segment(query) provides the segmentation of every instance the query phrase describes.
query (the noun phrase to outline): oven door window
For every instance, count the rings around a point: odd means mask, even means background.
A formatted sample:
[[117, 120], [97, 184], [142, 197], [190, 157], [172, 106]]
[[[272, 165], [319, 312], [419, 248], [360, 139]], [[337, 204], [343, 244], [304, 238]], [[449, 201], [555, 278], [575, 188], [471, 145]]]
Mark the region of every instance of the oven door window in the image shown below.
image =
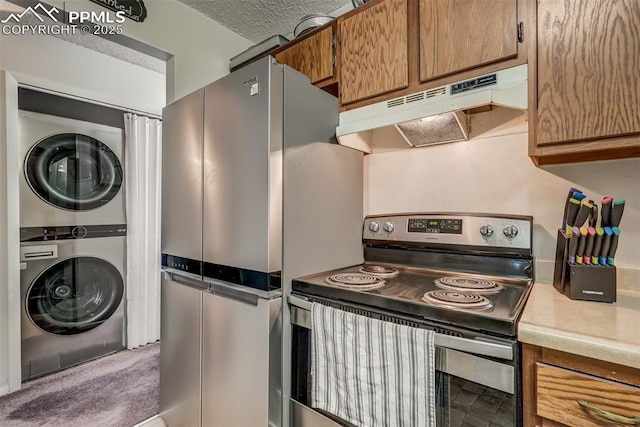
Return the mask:
[[474, 425], [475, 426], [512, 427], [517, 425], [518, 419], [516, 370], [513, 365], [459, 351], [441, 348], [436, 348], [436, 387], [437, 425], [441, 427]]
[[437, 427], [470, 426], [515, 427], [516, 423], [514, 408], [515, 402], [514, 395], [461, 378], [441, 372], [436, 373], [436, 388], [437, 392], [436, 405]]
[[89, 136], [71, 133], [52, 135], [40, 141], [32, 147], [25, 160], [25, 176], [30, 187], [42, 200], [59, 208], [76, 211], [95, 209], [107, 203], [115, 197], [122, 184], [122, 167], [116, 155], [103, 143]]

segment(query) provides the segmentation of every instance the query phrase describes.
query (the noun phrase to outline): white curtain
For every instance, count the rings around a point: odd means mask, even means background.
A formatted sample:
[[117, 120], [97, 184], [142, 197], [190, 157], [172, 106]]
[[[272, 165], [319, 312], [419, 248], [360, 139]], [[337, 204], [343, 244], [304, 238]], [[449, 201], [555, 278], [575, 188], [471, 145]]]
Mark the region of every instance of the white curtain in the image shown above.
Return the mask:
[[132, 349], [160, 340], [160, 224], [161, 202], [161, 143], [162, 125], [161, 120], [125, 113], [125, 181], [127, 228], [126, 298], [127, 328], [127, 348]]

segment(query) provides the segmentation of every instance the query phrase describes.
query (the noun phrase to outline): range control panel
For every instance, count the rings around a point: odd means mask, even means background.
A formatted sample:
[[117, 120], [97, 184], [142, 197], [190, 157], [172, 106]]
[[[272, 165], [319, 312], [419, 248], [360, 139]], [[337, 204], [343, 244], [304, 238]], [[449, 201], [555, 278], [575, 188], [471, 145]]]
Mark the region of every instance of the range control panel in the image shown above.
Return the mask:
[[415, 232], [422, 233], [435, 233], [458, 234], [462, 234], [462, 219], [441, 218], [408, 218], [407, 232], [411, 233]]
[[402, 214], [386, 216], [369, 216], [365, 218], [363, 232], [363, 240], [378, 240], [417, 243], [434, 243], [452, 245], [485, 246], [532, 250], [532, 236], [533, 218], [528, 216], [512, 216], [496, 214], [425, 214]]

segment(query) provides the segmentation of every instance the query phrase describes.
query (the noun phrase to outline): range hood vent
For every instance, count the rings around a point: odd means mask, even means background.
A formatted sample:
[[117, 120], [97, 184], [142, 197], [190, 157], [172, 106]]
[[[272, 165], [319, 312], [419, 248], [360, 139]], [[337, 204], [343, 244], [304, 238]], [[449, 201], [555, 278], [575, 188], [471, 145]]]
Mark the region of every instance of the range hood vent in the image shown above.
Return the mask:
[[383, 150], [377, 150], [373, 139], [388, 138], [390, 128], [400, 135], [404, 142], [394, 149], [416, 147], [465, 140], [469, 138], [469, 118], [465, 112], [479, 108], [494, 105], [521, 110], [527, 110], [527, 65], [525, 64], [475, 78], [415, 93], [340, 113], [339, 125], [337, 129], [337, 137], [341, 144], [369, 153], [389, 150], [388, 146]]

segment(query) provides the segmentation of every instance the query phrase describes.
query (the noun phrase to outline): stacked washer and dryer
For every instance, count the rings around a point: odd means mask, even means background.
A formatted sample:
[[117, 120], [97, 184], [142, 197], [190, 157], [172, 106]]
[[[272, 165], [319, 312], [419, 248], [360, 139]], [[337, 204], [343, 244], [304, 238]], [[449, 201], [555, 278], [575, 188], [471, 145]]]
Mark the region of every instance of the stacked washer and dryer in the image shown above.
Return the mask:
[[22, 167], [20, 191], [22, 380], [29, 380], [125, 348], [125, 261], [126, 239], [125, 203], [123, 184], [123, 131], [119, 128], [27, 111], [20, 111], [20, 136]]

